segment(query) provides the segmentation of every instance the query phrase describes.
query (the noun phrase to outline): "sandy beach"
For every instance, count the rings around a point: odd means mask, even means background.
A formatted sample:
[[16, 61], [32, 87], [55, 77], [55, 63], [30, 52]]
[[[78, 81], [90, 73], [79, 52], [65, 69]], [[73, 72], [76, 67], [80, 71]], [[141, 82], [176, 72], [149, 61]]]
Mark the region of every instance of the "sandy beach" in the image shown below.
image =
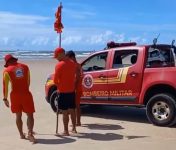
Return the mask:
[[[1, 150], [38, 150], [40, 149], [45, 150], [56, 150], [60, 149], [65, 150], [69, 149], [84, 150], [91, 150], [99, 149], [108, 150], [106, 149], [115, 150], [127, 150], [131, 149], [136, 150], [166, 150], [164, 149], [171, 150], [175, 149], [176, 145], [176, 127], [169, 128], [155, 126], [149, 123], [145, 114], [145, 110], [141, 109], [134, 108], [114, 107], [107, 106], [103, 107], [87, 107], [83, 108], [82, 121], [82, 126], [77, 128], [79, 134], [71, 134], [71, 136], [63, 137], [59, 136], [55, 136], [56, 116], [52, 111], [49, 104], [45, 100], [44, 86], [47, 76], [54, 71], [54, 68], [57, 61], [52, 59], [46, 60], [20, 60], [18, 61], [28, 64], [31, 72], [31, 84], [30, 89], [33, 95], [35, 103], [36, 112], [34, 116], [35, 118], [35, 125], [34, 130], [36, 133], [37, 144], [31, 144], [28, 140], [24, 140], [20, 139], [18, 133], [15, 122], [15, 117], [10, 111], [10, 109], [6, 108], [2, 100], [0, 103], [0, 112], [1, 116], [0, 123], [0, 144]], [[59, 134], [63, 131], [62, 119], [59, 115]], [[3, 68], [4, 62], [0, 60], [0, 68], [1, 72], [0, 77], [2, 81], [2, 75]], [[24, 128], [24, 132], [27, 132], [26, 125], [26, 117], [24, 113], [23, 118]], [[0, 88], [0, 95], [1, 101], [3, 97], [2, 92], [2, 83], [1, 81]]]

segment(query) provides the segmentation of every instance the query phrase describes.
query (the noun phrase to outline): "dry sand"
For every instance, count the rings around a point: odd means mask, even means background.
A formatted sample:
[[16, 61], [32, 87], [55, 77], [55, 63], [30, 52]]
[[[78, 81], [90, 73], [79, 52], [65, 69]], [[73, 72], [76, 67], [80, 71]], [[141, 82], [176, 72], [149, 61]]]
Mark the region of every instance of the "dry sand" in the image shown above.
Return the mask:
[[[55, 136], [56, 115], [52, 111], [49, 105], [45, 100], [44, 85], [47, 77], [54, 69], [56, 61], [51, 59], [49, 60], [29, 60], [25, 61], [21, 60], [29, 65], [31, 72], [31, 84], [30, 88], [34, 98], [35, 102], [36, 111], [35, 116], [35, 128], [34, 128], [38, 142], [37, 144], [32, 144], [28, 141], [19, 139], [19, 136], [16, 128], [15, 121], [15, 117], [10, 111], [10, 109], [6, 108], [2, 101], [0, 101], [0, 112], [1, 116], [0, 123], [0, 150], [43, 150], [73, 149], [82, 150], [88, 149], [96, 150], [94, 149], [113, 150], [127, 150], [131, 149], [136, 150], [166, 150], [174, 150], [176, 146], [176, 131], [175, 127], [171, 128], [158, 127], [151, 124], [148, 121], [145, 114], [145, 110], [141, 109], [132, 108], [114, 107], [104, 106], [106, 107], [85, 107], [83, 110], [82, 122], [83, 126], [77, 128], [79, 134], [74, 135], [72, 134], [68, 137], [59, 137]], [[59, 133], [61, 133], [63, 129], [62, 123], [61, 116], [59, 116]], [[25, 114], [23, 116], [24, 130], [26, 133], [26, 118]], [[0, 64], [0, 68], [1, 72], [0, 77], [2, 79], [3, 62], [1, 60]], [[0, 85], [0, 90], [2, 91], [2, 83]], [[2, 100], [2, 93], [0, 91], [0, 97]]]

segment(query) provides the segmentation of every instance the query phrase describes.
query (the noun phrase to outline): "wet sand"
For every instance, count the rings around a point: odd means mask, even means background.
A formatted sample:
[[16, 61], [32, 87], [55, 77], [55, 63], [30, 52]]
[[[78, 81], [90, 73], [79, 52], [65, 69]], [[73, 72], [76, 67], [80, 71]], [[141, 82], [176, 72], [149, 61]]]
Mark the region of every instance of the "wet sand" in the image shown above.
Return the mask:
[[[64, 150], [71, 149], [82, 150], [93, 149], [91, 150], [99, 149], [108, 150], [106, 149], [115, 150], [127, 150], [131, 149], [136, 150], [164, 150], [166, 149], [171, 150], [175, 149], [176, 145], [176, 128], [158, 127], [153, 125], [149, 123], [146, 117], [144, 109], [117, 107], [103, 106], [105, 107], [84, 107], [82, 117], [82, 126], [77, 128], [79, 134], [71, 134], [71, 136], [63, 137], [59, 136], [55, 136], [56, 116], [52, 111], [49, 105], [45, 100], [44, 85], [46, 81], [47, 76], [54, 71], [54, 67], [57, 61], [52, 59], [46, 60], [20, 60], [28, 64], [31, 71], [31, 84], [30, 89], [33, 94], [36, 109], [35, 118], [35, 125], [34, 129], [36, 133], [35, 136], [38, 142], [37, 144], [31, 144], [28, 140], [24, 140], [20, 139], [17, 131], [15, 121], [15, 117], [10, 111], [10, 109], [6, 108], [2, 101], [0, 102], [0, 112], [1, 116], [0, 123], [0, 150], [40, 150], [38, 149], [46, 150], [56, 150], [60, 149]], [[59, 133], [63, 132], [62, 118], [60, 114], [59, 119]], [[26, 117], [24, 113], [23, 118], [24, 128], [24, 132], [27, 132], [26, 125]], [[0, 77], [2, 81], [2, 79], [3, 61], [0, 61], [0, 68], [1, 72]], [[0, 88], [0, 96], [1, 100], [2, 100], [2, 83], [1, 81]]]

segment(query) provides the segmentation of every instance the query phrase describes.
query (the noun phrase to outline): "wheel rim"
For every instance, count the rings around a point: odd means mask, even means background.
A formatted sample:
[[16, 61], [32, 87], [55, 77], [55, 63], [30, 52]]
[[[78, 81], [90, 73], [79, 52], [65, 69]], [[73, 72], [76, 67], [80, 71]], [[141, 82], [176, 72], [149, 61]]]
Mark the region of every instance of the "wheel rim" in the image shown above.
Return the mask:
[[170, 114], [170, 109], [167, 103], [166, 103], [162, 101], [159, 101], [155, 103], [152, 108], [152, 113], [155, 119], [162, 121], [168, 119], [168, 118]]
[[54, 102], [55, 107], [57, 108], [58, 104], [57, 97], [55, 97]]
[[[54, 111], [58, 110], [57, 109], [58, 104], [57, 97], [58, 96], [57, 91], [54, 91], [51, 96], [50, 99], [50, 104], [54, 104], [54, 106], [52, 106], [53, 110]], [[52, 103], [52, 99], [54, 99], [53, 101]], [[53, 108], [54, 107], [56, 108]]]

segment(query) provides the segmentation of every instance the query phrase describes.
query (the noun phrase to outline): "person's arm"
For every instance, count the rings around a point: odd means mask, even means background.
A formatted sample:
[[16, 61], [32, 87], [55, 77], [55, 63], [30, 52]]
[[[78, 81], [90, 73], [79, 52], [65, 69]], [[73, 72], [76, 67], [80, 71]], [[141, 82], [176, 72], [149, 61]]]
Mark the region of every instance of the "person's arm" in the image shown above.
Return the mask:
[[30, 86], [30, 72], [28, 68], [28, 86]]
[[81, 74], [81, 67], [78, 63], [77, 65], [76, 74], [75, 87], [76, 90], [79, 85]]
[[8, 99], [8, 87], [10, 79], [10, 77], [8, 73], [9, 72], [4, 72], [3, 75], [3, 100], [6, 106], [9, 107], [9, 103], [7, 97]]
[[55, 69], [54, 78], [54, 83], [58, 86], [59, 85], [59, 81], [62, 71], [62, 67], [59, 63], [59, 65], [56, 65]]

